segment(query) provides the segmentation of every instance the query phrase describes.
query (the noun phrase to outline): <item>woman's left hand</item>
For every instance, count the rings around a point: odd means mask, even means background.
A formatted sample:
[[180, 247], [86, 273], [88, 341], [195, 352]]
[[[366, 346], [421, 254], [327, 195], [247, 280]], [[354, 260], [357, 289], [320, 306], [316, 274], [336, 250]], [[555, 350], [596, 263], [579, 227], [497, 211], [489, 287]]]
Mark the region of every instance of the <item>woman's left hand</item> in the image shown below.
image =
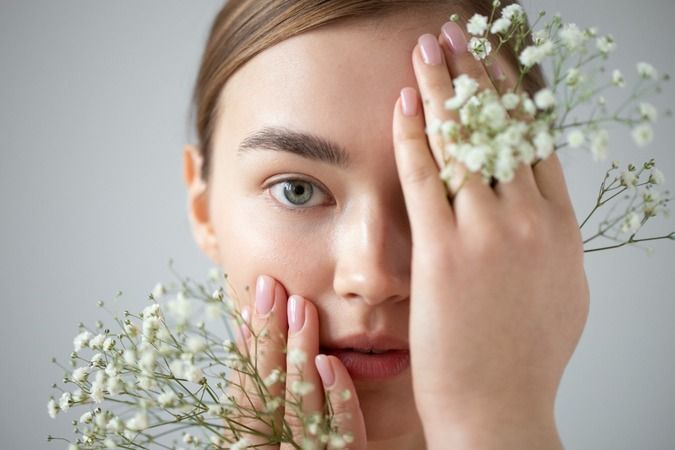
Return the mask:
[[[414, 395], [429, 448], [561, 448], [554, 417], [554, 402], [559, 383], [586, 324], [589, 306], [589, 290], [583, 264], [583, 244], [559, 160], [555, 154], [533, 166], [521, 164], [512, 182], [497, 184], [494, 189], [480, 180], [480, 174], [471, 174], [461, 190], [451, 189], [452, 202], [439, 175], [441, 143], [425, 133], [425, 121], [454, 119], [454, 115], [443, 107], [445, 100], [453, 96], [452, 78], [464, 72], [478, 80], [482, 88], [494, 88], [482, 64], [466, 51], [466, 41], [459, 27], [452, 22], [447, 28], [457, 48], [453, 49], [442, 36], [423, 35], [413, 51], [413, 65], [423, 105], [412, 87], [402, 89], [406, 105], [417, 114], [404, 116], [400, 98], [394, 109], [393, 132], [396, 162], [411, 227], [413, 244], [411, 278], [410, 345]], [[426, 64], [421, 53], [428, 55], [435, 64]], [[441, 41], [441, 51], [435, 54], [434, 45]]]

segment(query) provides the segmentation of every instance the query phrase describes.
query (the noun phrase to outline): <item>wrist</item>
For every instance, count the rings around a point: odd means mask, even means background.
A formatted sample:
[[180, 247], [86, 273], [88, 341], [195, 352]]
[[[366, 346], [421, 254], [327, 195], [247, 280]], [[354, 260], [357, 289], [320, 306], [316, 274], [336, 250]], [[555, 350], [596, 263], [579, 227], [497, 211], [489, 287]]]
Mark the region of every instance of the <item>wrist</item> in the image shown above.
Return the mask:
[[436, 420], [423, 420], [425, 438], [428, 450], [500, 450], [563, 450], [563, 446], [559, 436], [555, 421], [553, 410], [535, 410], [503, 409], [501, 415], [491, 410], [489, 414], [466, 415], [460, 418], [436, 418]]

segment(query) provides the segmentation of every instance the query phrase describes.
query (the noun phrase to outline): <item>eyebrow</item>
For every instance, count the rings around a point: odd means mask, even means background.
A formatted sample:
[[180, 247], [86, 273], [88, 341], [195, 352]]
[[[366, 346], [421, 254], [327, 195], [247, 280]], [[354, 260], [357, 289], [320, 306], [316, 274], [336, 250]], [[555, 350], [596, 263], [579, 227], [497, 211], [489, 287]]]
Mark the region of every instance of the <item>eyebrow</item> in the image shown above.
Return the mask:
[[258, 150], [267, 150], [292, 153], [305, 158], [337, 166], [344, 169], [348, 167], [350, 163], [348, 154], [342, 146], [324, 137], [283, 127], [266, 126], [251, 133], [239, 144], [238, 155]]

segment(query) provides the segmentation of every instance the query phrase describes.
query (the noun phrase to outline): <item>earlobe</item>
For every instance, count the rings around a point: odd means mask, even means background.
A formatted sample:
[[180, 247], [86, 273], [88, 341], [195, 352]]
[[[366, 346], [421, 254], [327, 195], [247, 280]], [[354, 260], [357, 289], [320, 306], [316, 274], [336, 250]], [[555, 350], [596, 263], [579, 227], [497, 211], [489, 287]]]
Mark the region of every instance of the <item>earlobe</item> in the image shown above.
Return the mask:
[[188, 192], [187, 207], [189, 219], [195, 241], [202, 250], [215, 264], [220, 265], [220, 260], [216, 238], [210, 218], [208, 204], [208, 184], [202, 179], [201, 172], [203, 159], [198, 148], [194, 145], [186, 144], [183, 150], [183, 176]]

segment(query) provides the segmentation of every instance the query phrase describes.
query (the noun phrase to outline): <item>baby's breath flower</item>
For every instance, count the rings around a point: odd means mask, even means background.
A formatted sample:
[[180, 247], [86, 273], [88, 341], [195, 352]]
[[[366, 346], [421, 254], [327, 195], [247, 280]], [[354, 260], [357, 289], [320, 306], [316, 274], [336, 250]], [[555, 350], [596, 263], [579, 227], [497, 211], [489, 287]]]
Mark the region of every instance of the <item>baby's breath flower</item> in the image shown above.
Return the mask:
[[56, 401], [52, 398], [48, 401], [47, 407], [48, 413], [51, 418], [55, 418], [59, 410], [59, 406], [58, 406]]
[[126, 349], [123, 353], [123, 359], [125, 363], [131, 366], [135, 366], [137, 363], [137, 357], [136, 352], [134, 349], [128, 348], [130, 349]]
[[658, 71], [651, 64], [644, 62], [638, 62], [636, 66], [637, 67], [637, 71], [640, 77], [644, 79], [648, 79], [655, 80], [658, 76]]
[[160, 406], [164, 408], [168, 407], [170, 408], [176, 406], [179, 399], [177, 395], [171, 390], [162, 391], [157, 397], [157, 401]]
[[482, 36], [485, 32], [487, 28], [488, 22], [488, 18], [485, 16], [476, 13], [472, 16], [468, 22], [466, 27], [469, 34], [476, 36]]
[[539, 63], [554, 50], [554, 45], [550, 40], [546, 40], [539, 45], [528, 46], [524, 49], [519, 56], [519, 60], [523, 66], [527, 68], [531, 67]]
[[122, 433], [124, 429], [124, 424], [120, 418], [116, 416], [109, 420], [106, 426], [106, 430], [113, 433]]
[[576, 50], [580, 48], [584, 43], [587, 37], [574, 23], [565, 24], [560, 30], [558, 34], [563, 44], [571, 50]]
[[138, 411], [134, 416], [126, 422], [126, 428], [132, 431], [142, 431], [147, 428], [149, 424], [147, 415], [145, 411]]
[[585, 141], [585, 136], [581, 130], [575, 129], [567, 134], [567, 139], [568, 145], [572, 148], [577, 148], [583, 145]]
[[101, 350], [106, 337], [104, 334], [98, 334], [89, 341], [89, 345], [92, 349]]
[[580, 73], [579, 69], [575, 68], [570, 68], [567, 73], [565, 77], [565, 83], [567, 86], [574, 87], [578, 85], [582, 79], [581, 73]]
[[160, 307], [158, 303], [152, 303], [152, 304], [144, 308], [141, 314], [144, 319], [150, 317], [160, 317], [161, 312]]
[[81, 383], [86, 382], [89, 371], [89, 367], [84, 366], [74, 369], [71, 376], [73, 380], [79, 383]]
[[103, 353], [97, 352], [91, 357], [90, 362], [90, 366], [93, 367], [103, 367], [104, 363], [105, 357]]
[[538, 91], [535, 95], [534, 100], [536, 105], [539, 109], [544, 110], [554, 107], [556, 105], [556, 101], [555, 96], [551, 90], [547, 88], [545, 88]]
[[624, 87], [625, 83], [623, 75], [620, 70], [616, 69], [612, 72], [612, 84], [619, 87]]
[[648, 181], [653, 184], [660, 185], [664, 183], [665, 182], [665, 178], [663, 174], [658, 168], [654, 167], [651, 172]]
[[67, 411], [70, 407], [72, 400], [72, 396], [70, 392], [64, 392], [61, 396], [59, 400], [59, 407], [63, 412]]
[[638, 146], [643, 147], [649, 144], [653, 139], [653, 131], [651, 126], [646, 123], [635, 126], [631, 134], [634, 141]]
[[179, 324], [183, 324], [190, 318], [191, 312], [191, 304], [185, 296], [181, 290], [177, 294], [175, 299], [167, 303], [167, 307], [169, 312], [172, 316]]
[[307, 361], [307, 355], [302, 349], [298, 348], [291, 348], [288, 352], [288, 359], [291, 364], [299, 366], [304, 365]]
[[137, 326], [132, 323], [128, 323], [124, 325], [124, 330], [127, 335], [132, 338], [136, 337], [137, 336], [139, 331]]
[[655, 107], [651, 104], [647, 102], [640, 102], [639, 109], [640, 115], [642, 119], [651, 122], [655, 122], [658, 117], [658, 112]]
[[526, 94], [523, 94], [522, 103], [522, 107], [524, 112], [530, 116], [534, 116], [536, 112], [536, 106], [533, 100], [529, 98]]
[[125, 390], [125, 384], [120, 376], [113, 376], [108, 378], [106, 386], [108, 392], [111, 396], [115, 396], [119, 394]]
[[455, 96], [445, 101], [445, 108], [447, 109], [454, 110], [460, 108], [469, 98], [475, 94], [478, 89], [478, 85], [477, 81], [465, 74], [460, 74], [459, 76], [453, 79], [454, 92]]
[[506, 18], [502, 17], [493, 22], [490, 31], [493, 34], [499, 34], [507, 32], [511, 26], [511, 20]]
[[346, 401], [350, 399], [351, 397], [351, 391], [348, 389], [344, 389], [340, 394], [341, 399], [344, 401]]
[[519, 4], [510, 4], [502, 9], [502, 17], [512, 21], [523, 16], [525, 12]]
[[157, 300], [161, 298], [166, 292], [165, 288], [162, 283], [157, 283], [151, 292], [153, 299]]
[[229, 447], [230, 449], [231, 450], [243, 450], [248, 448], [251, 444], [248, 439], [244, 437], [240, 439]]
[[269, 387], [280, 380], [280, 377], [281, 373], [279, 369], [273, 369], [270, 373], [264, 380], [264, 384]]
[[633, 211], [627, 214], [622, 223], [620, 229], [623, 233], [632, 234], [636, 232], [640, 228], [641, 224], [641, 220], [637, 213]]
[[81, 415], [81, 416], [79, 420], [80, 423], [87, 424], [91, 423], [93, 419], [93, 413], [90, 411], [88, 411]]
[[504, 94], [501, 99], [503, 105], [505, 109], [510, 110], [511, 110], [515, 109], [518, 105], [520, 101], [520, 97], [516, 94], [512, 92], [511, 92]]
[[297, 380], [293, 380], [291, 387], [291, 392], [302, 397], [310, 392], [314, 391], [314, 385], [312, 382], [306, 381]]
[[604, 36], [599, 37], [596, 41], [596, 45], [598, 49], [601, 53], [606, 55], [614, 50], [616, 46], [613, 36], [608, 34]]
[[535, 136], [533, 141], [535, 145], [537, 157], [544, 159], [549, 157], [554, 150], [554, 143], [553, 136], [546, 130], [540, 130]]
[[634, 171], [627, 170], [623, 172], [622, 173], [619, 178], [620, 182], [621, 185], [627, 187], [635, 187], [635, 186], [637, 182], [637, 178], [633, 172]]
[[201, 369], [197, 367], [190, 363], [187, 363], [185, 369], [185, 377], [190, 381], [194, 383], [198, 384], [202, 383], [205, 379], [204, 375]]
[[590, 148], [594, 161], [600, 161], [606, 159], [608, 155], [609, 143], [609, 135], [607, 129], [599, 129], [590, 134]]
[[76, 336], [73, 341], [74, 349], [77, 352], [84, 348], [88, 346], [91, 339], [93, 335], [88, 331], [83, 331]]
[[472, 37], [468, 44], [468, 48], [469, 52], [473, 55], [476, 60], [482, 60], [486, 58], [490, 54], [492, 50], [492, 46], [490, 42], [487, 38], [479, 37]]
[[189, 336], [187, 343], [187, 348], [191, 353], [196, 354], [204, 351], [207, 347], [207, 343], [203, 337], [199, 336]]

